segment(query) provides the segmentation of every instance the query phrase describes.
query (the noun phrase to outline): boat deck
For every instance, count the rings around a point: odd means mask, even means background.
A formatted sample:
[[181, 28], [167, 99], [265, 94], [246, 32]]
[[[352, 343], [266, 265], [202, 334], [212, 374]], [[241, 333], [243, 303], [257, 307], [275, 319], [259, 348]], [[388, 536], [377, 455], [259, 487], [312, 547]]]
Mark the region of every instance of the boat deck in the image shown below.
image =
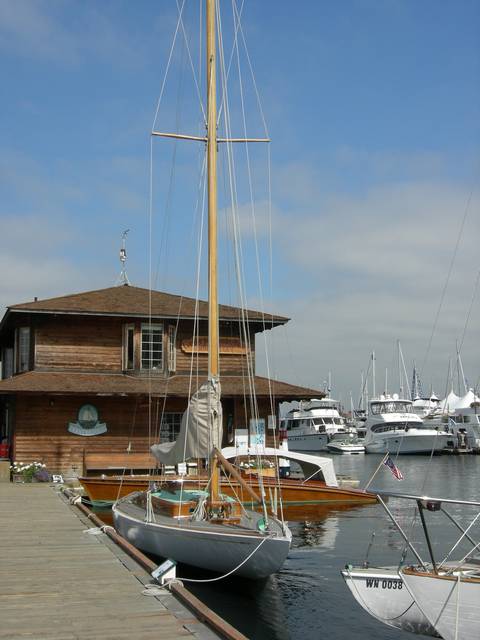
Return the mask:
[[92, 535], [86, 532], [93, 525], [55, 489], [45, 484], [22, 484], [0, 483], [0, 499], [3, 514], [0, 520], [1, 555], [0, 568], [0, 637], [11, 639], [28, 637], [37, 640], [72, 640], [125, 639], [154, 637], [159, 640], [172, 640], [178, 638], [212, 640], [219, 637], [201, 622], [170, 593], [155, 597], [143, 595], [144, 585], [152, 582], [151, 576], [125, 554], [105, 535]]
[[[191, 520], [185, 517], [175, 518], [165, 515], [160, 512], [155, 512], [155, 524], [165, 525], [171, 528], [175, 527], [180, 529], [196, 531], [206, 530], [212, 533], [224, 534], [229, 531], [233, 535], [238, 534], [260, 538], [265, 536], [259, 526], [263, 521], [263, 514], [253, 511], [248, 511], [248, 514], [242, 514], [240, 521], [231, 523], [223, 522], [216, 525], [209, 521], [199, 520]], [[135, 503], [131, 496], [121, 500], [117, 503], [117, 507], [121, 512], [130, 517], [143, 522], [145, 521], [145, 507]], [[270, 534], [279, 536], [283, 536], [281, 524], [274, 518], [269, 519]]]

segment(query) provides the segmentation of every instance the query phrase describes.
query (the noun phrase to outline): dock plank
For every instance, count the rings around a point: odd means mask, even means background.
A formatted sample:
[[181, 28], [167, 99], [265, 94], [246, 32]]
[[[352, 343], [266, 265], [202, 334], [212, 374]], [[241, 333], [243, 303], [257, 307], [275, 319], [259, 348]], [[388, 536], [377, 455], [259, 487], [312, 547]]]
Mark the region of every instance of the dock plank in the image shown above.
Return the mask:
[[53, 486], [38, 484], [31, 485], [0, 483], [0, 500], [4, 517], [0, 518], [0, 607], [1, 615], [0, 640], [88, 640], [131, 639], [140, 640], [154, 637], [158, 640], [213, 638], [218, 637], [169, 594], [168, 597], [147, 597], [142, 594], [144, 585], [152, 581], [147, 572], [137, 566], [119, 549], [113, 546], [105, 535], [95, 536], [88, 533], [91, 523], [62, 497]]

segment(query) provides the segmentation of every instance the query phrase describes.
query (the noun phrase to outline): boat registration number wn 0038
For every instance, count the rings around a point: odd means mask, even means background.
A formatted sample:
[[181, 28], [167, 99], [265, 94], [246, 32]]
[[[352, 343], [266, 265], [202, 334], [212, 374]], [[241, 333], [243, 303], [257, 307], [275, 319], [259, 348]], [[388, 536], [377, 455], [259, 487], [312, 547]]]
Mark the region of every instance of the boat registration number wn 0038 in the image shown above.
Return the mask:
[[399, 590], [403, 588], [403, 581], [400, 579], [390, 579], [370, 578], [366, 578], [366, 588], [375, 588]]

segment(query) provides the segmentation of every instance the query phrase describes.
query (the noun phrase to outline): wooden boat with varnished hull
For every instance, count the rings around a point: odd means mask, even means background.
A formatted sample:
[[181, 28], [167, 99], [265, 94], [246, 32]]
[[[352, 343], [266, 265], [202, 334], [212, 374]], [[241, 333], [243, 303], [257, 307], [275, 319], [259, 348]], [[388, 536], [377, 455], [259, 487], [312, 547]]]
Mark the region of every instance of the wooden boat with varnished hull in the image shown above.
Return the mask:
[[[266, 448], [265, 453], [270, 457], [281, 457], [298, 463], [302, 468], [306, 479], [280, 478], [263, 476], [261, 481], [265, 490], [267, 504], [280, 503], [280, 497], [284, 507], [303, 507], [311, 505], [362, 505], [376, 502], [376, 495], [346, 486], [340, 486], [330, 459], [271, 448]], [[93, 504], [108, 504], [133, 492], [145, 490], [151, 484], [177, 486], [181, 485], [189, 489], [203, 489], [206, 485], [208, 480], [207, 476], [138, 475], [122, 475], [82, 477], [79, 479]], [[233, 478], [227, 483], [222, 483], [222, 492], [232, 497], [238, 495], [243, 503], [253, 505], [251, 496], [245, 495], [239, 483]], [[256, 493], [260, 493], [260, 478], [250, 472], [244, 479]], [[228, 460], [238, 456], [234, 448], [226, 448], [221, 451]]]

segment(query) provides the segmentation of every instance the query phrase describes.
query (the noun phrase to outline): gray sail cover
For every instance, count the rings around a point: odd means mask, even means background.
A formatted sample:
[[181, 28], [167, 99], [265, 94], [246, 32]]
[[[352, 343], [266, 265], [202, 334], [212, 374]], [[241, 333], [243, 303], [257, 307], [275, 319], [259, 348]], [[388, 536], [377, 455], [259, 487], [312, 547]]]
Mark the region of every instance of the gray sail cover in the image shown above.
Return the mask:
[[151, 452], [160, 463], [166, 465], [173, 465], [191, 458], [209, 458], [214, 447], [220, 449], [222, 440], [222, 422], [221, 389], [219, 381], [213, 378], [202, 385], [190, 399], [188, 407], [182, 417], [180, 432], [176, 441], [158, 444], [151, 446]]

